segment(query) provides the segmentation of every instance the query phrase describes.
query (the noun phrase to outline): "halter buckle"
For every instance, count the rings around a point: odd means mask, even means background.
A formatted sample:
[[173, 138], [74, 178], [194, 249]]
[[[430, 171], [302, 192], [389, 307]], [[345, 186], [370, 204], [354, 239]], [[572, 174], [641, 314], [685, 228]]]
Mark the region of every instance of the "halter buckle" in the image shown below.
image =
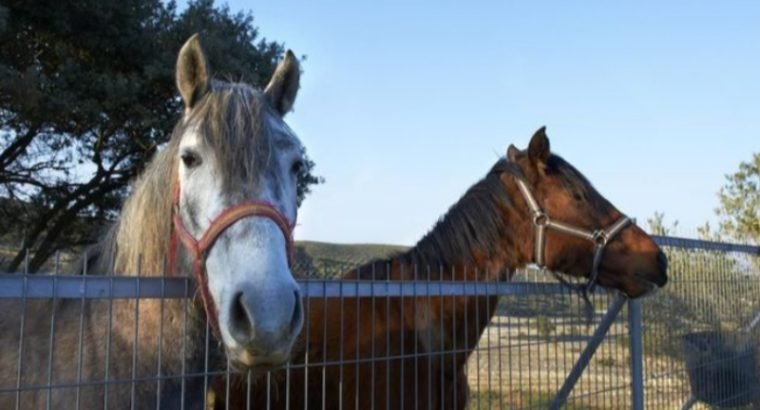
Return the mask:
[[535, 226], [540, 227], [544, 227], [548, 226], [550, 222], [550, 218], [543, 212], [539, 211], [534, 213], [533, 218], [533, 222]]
[[595, 245], [599, 247], [603, 247], [606, 246], [607, 242], [608, 242], [609, 238], [607, 234], [604, 230], [598, 230], [593, 233], [593, 239], [592, 239]]

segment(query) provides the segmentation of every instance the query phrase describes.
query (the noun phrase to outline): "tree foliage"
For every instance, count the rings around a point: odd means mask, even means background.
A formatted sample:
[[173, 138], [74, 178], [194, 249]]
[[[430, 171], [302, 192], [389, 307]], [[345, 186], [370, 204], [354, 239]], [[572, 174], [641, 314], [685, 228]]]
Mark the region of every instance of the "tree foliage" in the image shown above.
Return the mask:
[[[0, 10], [0, 104], [0, 230], [5, 234], [23, 238], [22, 248], [35, 250], [29, 269], [34, 271], [59, 248], [90, 242], [103, 223], [113, 218], [128, 188], [128, 183], [144, 166], [160, 145], [167, 141], [173, 126], [180, 116], [181, 104], [176, 95], [174, 76], [176, 54], [185, 39], [195, 32], [201, 32], [206, 53], [215, 76], [245, 81], [263, 87], [274, 69], [283, 50], [283, 45], [261, 38], [250, 14], [231, 12], [226, 6], [216, 7], [212, 0], [192, 0], [182, 12], [178, 11], [174, 2], [155, 0], [81, 0], [64, 2], [49, 0], [3, 0]], [[320, 179], [312, 175], [313, 161], [307, 161], [299, 185], [299, 202]], [[23, 249], [5, 268], [15, 271], [23, 260]]]
[[[644, 310], [645, 326], [655, 327], [664, 325], [656, 331], [669, 335], [656, 342], [659, 353], [675, 354], [680, 351], [680, 336], [691, 331], [710, 329], [720, 329], [735, 330], [744, 326], [756, 313], [760, 306], [757, 302], [757, 293], [760, 282], [752, 267], [758, 258], [754, 256], [699, 249], [688, 250], [678, 248], [664, 247], [668, 259], [668, 269], [669, 283], [653, 297], [648, 299]], [[669, 222], [663, 213], [655, 212], [654, 216], [648, 219], [649, 232], [656, 235], [677, 236], [678, 230], [678, 221]], [[719, 241], [723, 236], [706, 223], [696, 229], [700, 240]]]
[[736, 240], [753, 242], [760, 245], [760, 153], [755, 153], [750, 161], [740, 163], [738, 171], [726, 177], [726, 184], [720, 190], [718, 194], [721, 205], [716, 209], [716, 213], [721, 217], [720, 228], [722, 233]]

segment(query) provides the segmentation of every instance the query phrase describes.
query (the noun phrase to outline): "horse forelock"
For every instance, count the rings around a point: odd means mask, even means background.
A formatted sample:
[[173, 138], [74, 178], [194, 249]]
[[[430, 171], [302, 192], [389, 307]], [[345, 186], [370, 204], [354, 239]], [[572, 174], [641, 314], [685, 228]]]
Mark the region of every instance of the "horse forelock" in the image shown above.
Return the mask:
[[262, 93], [246, 84], [215, 81], [212, 85], [212, 90], [193, 110], [188, 117], [184, 126], [195, 127], [203, 144], [209, 147], [214, 154], [220, 174], [222, 190], [228, 193], [243, 188], [255, 189], [256, 176], [272, 179], [277, 179], [277, 173], [271, 172], [271, 162], [276, 151], [272, 139], [269, 119], [277, 115], [267, 103]]

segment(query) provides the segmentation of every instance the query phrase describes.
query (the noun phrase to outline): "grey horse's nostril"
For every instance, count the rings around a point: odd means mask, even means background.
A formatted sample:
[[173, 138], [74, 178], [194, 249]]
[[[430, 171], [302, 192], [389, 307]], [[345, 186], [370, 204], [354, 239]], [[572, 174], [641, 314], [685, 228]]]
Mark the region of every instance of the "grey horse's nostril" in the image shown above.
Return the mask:
[[233, 338], [240, 343], [247, 343], [252, 336], [253, 330], [253, 319], [250, 315], [246, 306], [243, 300], [243, 293], [239, 292], [234, 297], [231, 305], [230, 318], [230, 333]]
[[294, 309], [292, 318], [290, 324], [290, 329], [292, 333], [298, 332], [301, 325], [303, 314], [303, 309], [301, 297], [299, 291], [294, 291], [295, 301]]

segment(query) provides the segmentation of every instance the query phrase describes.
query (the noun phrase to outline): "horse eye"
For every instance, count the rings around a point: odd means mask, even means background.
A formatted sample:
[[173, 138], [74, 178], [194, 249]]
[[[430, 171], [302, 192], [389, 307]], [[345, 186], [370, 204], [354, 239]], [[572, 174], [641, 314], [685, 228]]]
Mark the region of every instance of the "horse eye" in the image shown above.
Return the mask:
[[577, 201], [581, 201], [583, 200], [583, 196], [579, 193], [575, 192], [573, 194], [573, 198]]
[[184, 164], [188, 168], [192, 168], [198, 166], [201, 162], [200, 157], [195, 153], [191, 151], [185, 151], [181, 154], [181, 158]]
[[296, 160], [298, 161], [294, 162], [291, 168], [291, 172], [296, 175], [300, 174], [303, 169], [304, 164], [302, 160]]

